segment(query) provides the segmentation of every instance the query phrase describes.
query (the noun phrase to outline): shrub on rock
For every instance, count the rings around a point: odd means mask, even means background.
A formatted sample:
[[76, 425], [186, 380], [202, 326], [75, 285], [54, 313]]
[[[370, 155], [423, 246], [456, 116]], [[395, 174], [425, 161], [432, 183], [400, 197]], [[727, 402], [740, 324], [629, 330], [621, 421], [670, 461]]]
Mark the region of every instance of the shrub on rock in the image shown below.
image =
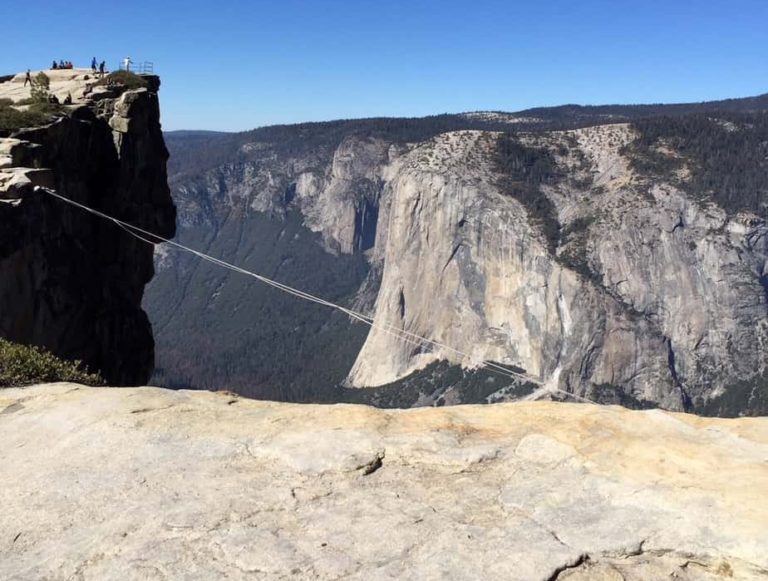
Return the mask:
[[80, 383], [88, 385], [104, 385], [104, 381], [99, 374], [91, 373], [84, 369], [79, 361], [66, 361], [61, 359], [44, 349], [38, 347], [22, 345], [0, 339], [0, 387], [19, 386], [63, 381]]
[[111, 73], [96, 83], [96, 85], [105, 85], [116, 84], [121, 85], [127, 89], [130, 90], [148, 87], [148, 83], [138, 75], [135, 74], [129, 71], [116, 71]]

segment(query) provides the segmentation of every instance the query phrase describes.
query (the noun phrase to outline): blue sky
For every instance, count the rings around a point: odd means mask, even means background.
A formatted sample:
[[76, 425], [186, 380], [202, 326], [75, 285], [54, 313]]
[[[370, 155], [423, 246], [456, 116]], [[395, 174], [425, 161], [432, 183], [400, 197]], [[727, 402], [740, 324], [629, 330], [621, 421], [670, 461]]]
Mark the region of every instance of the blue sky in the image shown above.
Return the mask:
[[425, 1], [421, 0], [233, 1], [168, 0], [111, 2], [106, 0], [0, 2], [4, 42], [0, 57], [0, 74], [45, 66], [54, 58], [68, 59], [85, 66], [93, 55], [114, 67], [123, 56], [153, 61], [164, 82], [161, 93], [164, 129], [243, 130], [267, 124], [373, 116], [412, 116], [476, 110], [516, 110], [541, 105], [697, 101], [768, 93], [768, 0], [651, 0]]

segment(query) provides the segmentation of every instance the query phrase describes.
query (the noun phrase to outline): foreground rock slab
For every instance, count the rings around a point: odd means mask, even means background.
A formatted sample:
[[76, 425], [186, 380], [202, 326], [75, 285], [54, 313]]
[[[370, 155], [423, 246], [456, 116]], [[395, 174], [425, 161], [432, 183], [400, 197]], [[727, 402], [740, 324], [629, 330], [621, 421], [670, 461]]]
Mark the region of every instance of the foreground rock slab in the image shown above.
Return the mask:
[[552, 580], [757, 579], [768, 576], [768, 418], [725, 420], [651, 411], [546, 402], [391, 411], [348, 405], [326, 406], [280, 404], [240, 399], [227, 393], [172, 391], [155, 388], [111, 389], [54, 384], [0, 391], [0, 578], [9, 580], [58, 579], [486, 579]]

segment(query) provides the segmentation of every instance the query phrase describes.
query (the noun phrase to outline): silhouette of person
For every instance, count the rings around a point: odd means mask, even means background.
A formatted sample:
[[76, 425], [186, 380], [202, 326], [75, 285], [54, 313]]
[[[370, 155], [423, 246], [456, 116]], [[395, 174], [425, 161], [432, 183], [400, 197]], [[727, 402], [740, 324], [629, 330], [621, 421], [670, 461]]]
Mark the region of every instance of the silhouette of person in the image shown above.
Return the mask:
[[30, 86], [32, 83], [32, 81], [30, 69], [27, 69], [24, 84], [24, 88], [29, 82]]

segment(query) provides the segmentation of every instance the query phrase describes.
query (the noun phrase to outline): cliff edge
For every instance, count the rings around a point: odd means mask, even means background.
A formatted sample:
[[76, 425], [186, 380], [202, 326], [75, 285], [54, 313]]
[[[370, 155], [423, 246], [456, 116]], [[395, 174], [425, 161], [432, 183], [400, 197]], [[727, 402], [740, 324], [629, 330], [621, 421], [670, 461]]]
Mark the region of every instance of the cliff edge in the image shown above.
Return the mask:
[[4, 579], [367, 579], [654, 580], [764, 579], [768, 572], [768, 418], [712, 419], [659, 411], [630, 411], [619, 407], [537, 402], [392, 411], [349, 405], [326, 406], [283, 404], [245, 400], [228, 393], [173, 391], [156, 388], [109, 389], [56, 384], [0, 390], [0, 505], [0, 576]]
[[[175, 231], [175, 208], [167, 185], [166, 164], [168, 156], [161, 130], [158, 98], [159, 78], [142, 76], [144, 87], [133, 90], [119, 84], [99, 86], [90, 71], [77, 69], [68, 71], [45, 71], [50, 79], [49, 93], [61, 99], [70, 94], [73, 103], [63, 107], [55, 118], [45, 125], [0, 133], [0, 305], [0, 335], [14, 342], [43, 346], [62, 358], [82, 360], [90, 370], [97, 371], [112, 385], [137, 385], [148, 382], [154, 363], [154, 344], [150, 324], [141, 306], [144, 287], [153, 276], [153, 248], [112, 225], [39, 191], [34, 186], [50, 187], [59, 194], [157, 234], [171, 238]], [[29, 93], [22, 74], [0, 84], [0, 99], [20, 103]]]

